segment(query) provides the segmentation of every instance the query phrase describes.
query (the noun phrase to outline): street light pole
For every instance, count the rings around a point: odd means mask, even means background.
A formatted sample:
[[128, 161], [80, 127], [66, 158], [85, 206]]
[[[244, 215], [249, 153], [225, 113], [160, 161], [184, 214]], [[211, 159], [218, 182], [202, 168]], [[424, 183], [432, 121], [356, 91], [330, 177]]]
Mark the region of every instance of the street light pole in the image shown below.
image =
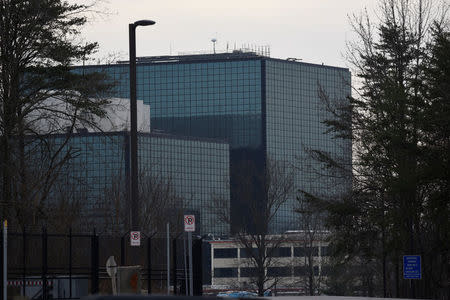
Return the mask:
[[137, 113], [136, 78], [136, 42], [135, 33], [136, 27], [154, 25], [156, 22], [149, 20], [142, 20], [129, 24], [129, 47], [130, 93], [130, 120], [131, 124], [130, 133], [130, 153], [131, 161], [130, 165], [131, 169], [130, 176], [130, 225], [132, 230], [139, 230], [138, 209], [138, 167], [137, 144]]

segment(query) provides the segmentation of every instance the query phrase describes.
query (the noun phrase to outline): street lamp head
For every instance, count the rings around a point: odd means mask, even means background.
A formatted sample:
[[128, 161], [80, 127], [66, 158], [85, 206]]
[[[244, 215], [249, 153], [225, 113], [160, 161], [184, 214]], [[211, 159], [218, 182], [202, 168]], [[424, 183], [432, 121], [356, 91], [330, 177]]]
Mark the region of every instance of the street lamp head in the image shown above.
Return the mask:
[[139, 20], [135, 22], [134, 21], [134, 25], [135, 27], [140, 26], [146, 26], [153, 25], [157, 22], [150, 20]]

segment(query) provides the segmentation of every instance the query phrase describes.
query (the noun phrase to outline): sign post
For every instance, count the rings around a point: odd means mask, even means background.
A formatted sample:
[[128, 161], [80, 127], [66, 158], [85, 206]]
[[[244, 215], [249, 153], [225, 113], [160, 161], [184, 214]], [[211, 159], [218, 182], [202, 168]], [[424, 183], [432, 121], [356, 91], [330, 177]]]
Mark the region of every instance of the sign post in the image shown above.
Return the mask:
[[193, 297], [193, 272], [192, 251], [192, 232], [195, 232], [195, 215], [184, 215], [184, 224], [185, 232], [188, 232], [188, 241], [189, 261], [189, 295]]
[[166, 240], [167, 260], [167, 295], [170, 295], [170, 224], [169, 221], [166, 225], [166, 236], [167, 242]]
[[422, 276], [421, 271], [421, 256], [419, 255], [406, 255], [404, 256], [403, 257], [403, 278], [406, 279], [421, 279]]
[[141, 236], [140, 231], [131, 231], [130, 234], [130, 246], [140, 246], [141, 244]]
[[2, 269], [3, 275], [3, 292], [2, 290], [3, 299], [7, 300], [7, 221], [6, 219], [3, 223], [3, 271]]

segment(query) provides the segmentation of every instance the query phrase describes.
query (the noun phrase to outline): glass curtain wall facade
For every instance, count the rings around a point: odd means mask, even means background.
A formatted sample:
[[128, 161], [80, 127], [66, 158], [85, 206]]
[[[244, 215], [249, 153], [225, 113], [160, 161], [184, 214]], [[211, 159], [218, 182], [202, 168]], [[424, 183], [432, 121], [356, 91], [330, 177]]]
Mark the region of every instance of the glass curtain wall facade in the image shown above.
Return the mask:
[[[242, 148], [258, 148], [262, 146], [262, 121], [261, 109], [262, 105], [261, 60], [254, 60], [190, 62], [170, 63], [137, 63], [137, 98], [142, 100], [151, 107], [151, 123], [153, 128], [172, 133], [188, 136], [215, 138], [229, 141], [231, 149]], [[105, 71], [116, 84], [112, 97], [129, 98], [129, 68], [127, 64], [99, 66], [86, 66], [85, 70]], [[79, 67], [75, 71], [82, 72], [83, 68]]]
[[[139, 184], [142, 200], [140, 204], [145, 207], [145, 201], [157, 201], [150, 197], [146, 198], [149, 193], [161, 198], [158, 201], [172, 201], [179, 213], [192, 212], [197, 214], [197, 234], [211, 233], [217, 235], [228, 234], [230, 225], [219, 221], [205, 209], [213, 193], [229, 202], [229, 187], [226, 183], [229, 173], [229, 145], [223, 142], [197, 138], [176, 137], [168, 135], [139, 133], [138, 137], [139, 169]], [[105, 227], [105, 230], [128, 230], [127, 226], [122, 223], [127, 212], [127, 193], [129, 177], [129, 135], [123, 131], [115, 133], [99, 133], [77, 134], [71, 139], [67, 147], [71, 147], [76, 155], [66, 163], [57, 182], [49, 197], [57, 200], [62, 196], [81, 203], [81, 215], [91, 218], [97, 225], [97, 229]], [[182, 226], [182, 218], [180, 218], [178, 225]], [[119, 219], [115, 225], [114, 216]], [[53, 139], [57, 143], [58, 137]]]
[[[229, 231], [229, 225], [218, 219], [211, 211], [212, 207], [210, 201], [212, 196], [222, 199], [228, 208], [230, 201], [230, 190], [227, 181], [229, 177], [229, 147], [228, 143], [202, 138], [189, 138], [185, 137], [153, 134], [140, 134], [138, 138], [139, 163], [141, 172], [169, 180], [174, 187], [181, 202], [182, 214], [191, 213], [196, 215], [196, 233], [201, 234], [227, 235]], [[181, 226], [184, 226], [181, 214], [178, 218]]]
[[[264, 171], [265, 162], [262, 105], [263, 78], [262, 73], [262, 63], [258, 56], [248, 58], [190, 61], [182, 61], [175, 63], [169, 63], [162, 61], [145, 63], [144, 61], [137, 64], [137, 97], [151, 106], [151, 128], [173, 134], [226, 140], [230, 146], [230, 177], [224, 181], [231, 186], [231, 214], [233, 231], [251, 221], [248, 217], [250, 213], [249, 201], [264, 199], [265, 195], [260, 176]], [[129, 86], [128, 63], [104, 66], [91, 66], [95, 71], [104, 70], [117, 83], [115, 93], [111, 96], [125, 98], [129, 97]], [[258, 177], [249, 184], [243, 184], [242, 177]]]
[[[201, 137], [216, 138], [226, 140], [230, 146], [230, 178], [232, 231], [237, 230], [249, 221], [249, 203], [264, 203], [267, 199], [264, 186], [267, 159], [280, 160], [291, 165], [300, 163], [296, 158], [305, 156], [304, 147], [327, 147], [333, 151], [342, 146], [346, 156], [351, 157], [351, 147], [347, 145], [335, 146], [336, 141], [327, 135], [323, 135], [324, 129], [320, 122], [327, 117], [323, 109], [319, 107], [318, 86], [322, 85], [334, 96], [350, 95], [350, 86], [346, 86], [350, 80], [350, 72], [346, 69], [269, 58], [249, 53], [231, 54], [203, 55], [183, 57], [151, 57], [138, 59], [137, 70], [137, 97], [151, 106], [151, 128], [170, 133]], [[129, 98], [128, 75], [128, 63], [114, 65], [86, 67], [106, 71], [117, 84], [114, 97]], [[270, 229], [270, 233], [279, 233], [289, 229], [295, 229], [295, 195], [279, 211]], [[296, 174], [296, 181], [300, 182], [297, 187], [315, 187], [327, 190], [322, 181], [314, 182], [305, 167], [301, 174]], [[244, 177], [252, 178], [245, 182]]]
[[[318, 65], [276, 60], [266, 60], [266, 142], [267, 156], [276, 161], [282, 161], [295, 168], [294, 191], [303, 190], [315, 195], [326, 197], [337, 197], [350, 188], [350, 179], [333, 175], [331, 171], [322, 169], [321, 165], [308, 154], [308, 150], [317, 150], [327, 152], [334, 158], [350, 166], [351, 162], [351, 141], [334, 138], [332, 133], [327, 133], [327, 129], [323, 121], [334, 118], [327, 109], [325, 96], [330, 101], [345, 101], [350, 94], [350, 87], [351, 75], [347, 69]], [[298, 204], [297, 198], [298, 194], [294, 194], [281, 206], [274, 220], [279, 233], [288, 230], [297, 229], [299, 217], [293, 210]]]

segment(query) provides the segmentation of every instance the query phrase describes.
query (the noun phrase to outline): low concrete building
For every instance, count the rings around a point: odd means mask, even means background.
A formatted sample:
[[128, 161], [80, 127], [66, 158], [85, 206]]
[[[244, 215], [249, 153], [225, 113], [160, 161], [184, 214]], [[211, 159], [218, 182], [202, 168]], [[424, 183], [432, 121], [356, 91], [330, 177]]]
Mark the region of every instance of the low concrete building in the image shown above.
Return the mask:
[[[266, 248], [268, 261], [265, 268], [266, 288], [304, 293], [310, 287], [309, 278], [312, 274], [315, 286], [323, 285], [323, 279], [327, 276], [328, 268], [329, 249], [326, 241], [327, 231], [316, 232], [313, 237], [303, 231], [291, 231], [283, 235], [268, 236], [268, 239], [276, 238], [279, 242], [275, 248]], [[255, 287], [256, 270], [254, 261], [249, 254], [249, 250], [237, 239], [214, 239], [209, 241], [211, 254], [211, 290], [244, 289], [248, 290]]]

